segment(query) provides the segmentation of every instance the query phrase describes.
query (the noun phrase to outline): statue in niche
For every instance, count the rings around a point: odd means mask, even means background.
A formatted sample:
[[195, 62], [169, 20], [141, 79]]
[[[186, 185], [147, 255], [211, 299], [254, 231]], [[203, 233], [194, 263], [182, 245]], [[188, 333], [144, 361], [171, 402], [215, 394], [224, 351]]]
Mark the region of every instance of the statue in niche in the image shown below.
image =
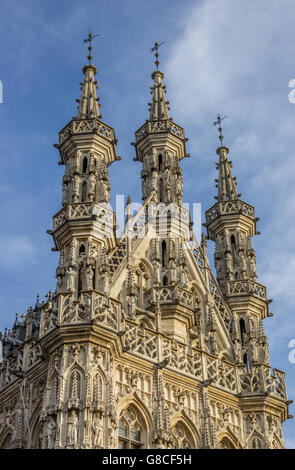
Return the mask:
[[265, 364], [269, 364], [269, 355], [268, 340], [266, 336], [263, 336], [262, 343], [261, 341], [262, 347], [262, 362]]
[[217, 279], [219, 280], [223, 279], [223, 264], [222, 260], [217, 258], [215, 261], [216, 271], [217, 275]]
[[257, 347], [255, 339], [253, 337], [251, 338], [250, 338], [248, 343], [249, 353], [251, 359], [253, 363], [257, 362]]
[[68, 266], [68, 267], [66, 271], [66, 289], [69, 291], [73, 291], [74, 283], [74, 269], [72, 266]]
[[241, 344], [239, 340], [235, 340], [237, 341], [234, 341], [233, 349], [235, 361], [239, 364], [242, 362], [241, 357], [242, 350], [241, 348]]
[[171, 184], [169, 183], [168, 182], [165, 186], [165, 202], [169, 203], [170, 201], [171, 203]]
[[56, 276], [57, 278], [56, 292], [59, 293], [62, 291], [62, 273], [59, 271], [58, 271]]
[[47, 448], [50, 449], [54, 448], [55, 439], [56, 431], [56, 424], [54, 420], [52, 419], [51, 418], [47, 424]]
[[97, 162], [95, 157], [93, 153], [90, 154], [89, 162], [90, 160], [89, 168], [89, 172], [91, 173], [95, 173], [96, 169], [96, 164]]
[[239, 254], [239, 264], [242, 276], [241, 275], [242, 279], [245, 279], [246, 271], [246, 264], [244, 256], [242, 251], [240, 251]]
[[64, 206], [69, 202], [68, 197], [69, 192], [68, 183], [64, 182], [62, 186], [62, 205]]
[[79, 202], [80, 184], [80, 179], [78, 175], [76, 173], [73, 177], [72, 182], [72, 202], [75, 203]]
[[144, 199], [148, 197], [148, 183], [146, 178], [144, 177], [142, 181], [142, 198]]
[[161, 262], [157, 259], [156, 259], [153, 261], [154, 271], [154, 281], [155, 285], [160, 285], [161, 283], [160, 263]]
[[165, 186], [169, 185], [170, 183], [170, 170], [167, 166], [164, 171], [163, 181], [164, 181]]
[[183, 287], [187, 287], [187, 271], [185, 267], [186, 266], [182, 266], [180, 274], [180, 283]]
[[94, 271], [92, 266], [90, 265], [86, 265], [84, 269], [85, 275], [84, 274], [85, 280], [85, 289], [87, 290], [91, 290], [93, 286], [93, 281]]
[[181, 177], [180, 177], [176, 179], [176, 185], [175, 189], [176, 201], [178, 205], [181, 205], [182, 201], [182, 184]]
[[67, 442], [69, 445], [76, 446], [78, 441], [78, 433], [79, 421], [76, 410], [72, 410], [68, 418], [67, 427]]
[[107, 294], [109, 290], [109, 274], [106, 268], [103, 268], [101, 274], [101, 289], [102, 293]]
[[255, 258], [256, 257], [252, 256], [251, 255], [249, 263], [250, 265], [250, 274], [252, 278], [256, 279], [257, 278], [256, 269], [256, 265]]
[[102, 446], [103, 428], [103, 424], [102, 426], [101, 420], [98, 415], [99, 414], [96, 414], [93, 419], [92, 428], [93, 436], [93, 438], [92, 442], [94, 447], [97, 447]]
[[176, 275], [176, 264], [174, 260], [175, 259], [171, 259], [170, 258], [169, 263], [170, 281], [171, 285], [175, 285], [177, 280]]
[[231, 253], [227, 252], [225, 254], [225, 259], [226, 269], [227, 279], [229, 280], [233, 280], [233, 270], [232, 257]]
[[110, 186], [108, 182], [109, 181], [104, 178], [100, 178], [98, 188], [98, 202], [108, 202], [109, 200], [109, 193], [108, 191]]
[[90, 202], [95, 202], [96, 188], [96, 178], [94, 174], [92, 173], [90, 173], [88, 179], [88, 197]]
[[90, 257], [95, 260], [97, 259], [98, 255], [98, 249], [96, 245], [92, 243], [90, 246], [89, 253], [90, 251]]
[[156, 191], [157, 187], [157, 173], [154, 169], [152, 172], [150, 183], [151, 192], [152, 191]]
[[72, 160], [72, 166], [74, 173], [80, 172], [79, 171], [79, 152], [77, 152], [73, 155]]

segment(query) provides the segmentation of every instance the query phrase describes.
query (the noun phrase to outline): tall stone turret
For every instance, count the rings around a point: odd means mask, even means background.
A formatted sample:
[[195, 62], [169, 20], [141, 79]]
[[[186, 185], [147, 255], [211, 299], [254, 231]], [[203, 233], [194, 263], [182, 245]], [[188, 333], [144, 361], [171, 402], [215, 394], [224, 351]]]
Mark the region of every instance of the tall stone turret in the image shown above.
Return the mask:
[[145, 200], [153, 190], [154, 192], [154, 202], [167, 204], [172, 203], [182, 205], [183, 184], [182, 173], [180, 162], [183, 158], [189, 156], [186, 152], [185, 144], [188, 139], [184, 137], [184, 130], [169, 117], [169, 102], [165, 100], [166, 88], [162, 82], [164, 78], [164, 73], [159, 70], [155, 70], [152, 74], [152, 78], [154, 82], [151, 88], [152, 100], [149, 104], [150, 108], [150, 117], [146, 122], [136, 133], [136, 142], [133, 144], [136, 149], [136, 160], [141, 161], [142, 165], [141, 177], [142, 179], [142, 199]]
[[89, 63], [83, 69], [78, 113], [59, 134], [60, 165], [64, 165], [62, 208], [53, 218], [53, 229], [49, 231], [60, 254], [56, 289], [24, 314], [16, 318], [12, 329], [0, 334], [0, 448], [83, 449], [129, 449], [254, 448], [284, 448], [281, 422], [289, 417], [284, 373], [270, 367], [267, 341], [262, 322], [268, 314], [267, 290], [256, 281], [255, 254], [251, 240], [256, 231], [256, 220], [253, 207], [239, 199], [228, 156], [229, 151], [222, 142], [217, 150], [219, 175], [217, 202], [206, 214], [208, 237], [216, 243], [215, 257], [217, 282], [211, 270], [207, 253], [207, 240], [203, 233], [201, 246], [193, 235], [189, 212], [182, 199], [182, 174], [180, 164], [186, 154], [184, 131], [170, 116], [163, 83], [164, 73], [158, 70], [158, 42], [153, 48], [156, 52], [156, 69], [153, 73], [152, 99], [149, 118], [136, 133], [136, 160], [142, 163], [141, 177], [144, 203], [133, 216], [131, 197], [127, 197], [126, 222], [122, 233], [117, 240], [115, 218], [109, 203], [109, 165], [117, 160], [115, 131], [101, 120], [97, 95], [96, 68], [91, 62], [91, 42], [94, 37], [90, 34], [84, 42], [89, 42]]
[[[242, 357], [244, 362], [257, 362], [258, 357], [262, 356], [261, 345], [250, 341], [253, 336], [253, 328], [257, 333], [263, 319], [270, 315], [268, 308], [269, 302], [267, 298], [266, 287], [257, 282], [256, 263], [255, 251], [252, 244], [252, 237], [257, 234], [256, 223], [259, 219], [255, 218], [255, 211], [254, 207], [241, 200], [236, 188], [237, 184], [236, 179], [232, 174], [232, 161], [228, 160], [229, 148], [223, 145], [222, 127], [219, 127], [221, 144], [217, 149], [218, 161], [216, 165], [218, 170], [218, 177], [215, 181], [218, 189], [217, 201], [213, 207], [206, 211], [206, 225], [209, 239], [215, 241], [215, 252], [214, 257], [218, 283], [227, 299], [228, 304], [236, 317], [238, 333], [242, 348]], [[220, 125], [220, 115], [216, 122]]]

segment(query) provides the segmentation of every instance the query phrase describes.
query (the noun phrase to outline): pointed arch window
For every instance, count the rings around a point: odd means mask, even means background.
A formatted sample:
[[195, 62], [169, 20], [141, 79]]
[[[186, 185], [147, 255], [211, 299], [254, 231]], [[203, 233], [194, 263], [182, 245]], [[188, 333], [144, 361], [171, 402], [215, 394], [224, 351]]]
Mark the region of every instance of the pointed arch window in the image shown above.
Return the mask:
[[177, 422], [175, 426], [173, 427], [172, 431], [173, 439], [173, 443], [172, 448], [179, 449], [189, 449], [194, 448], [194, 445], [192, 436], [189, 430], [185, 424], [181, 422]]
[[122, 414], [120, 418], [118, 430], [118, 445], [119, 449], [138, 449], [143, 447], [144, 443], [144, 438], [145, 432], [139, 415], [135, 408], [129, 405]]
[[164, 239], [162, 242], [162, 267], [166, 267], [167, 263], [167, 251], [166, 242]]
[[236, 261], [237, 254], [237, 250], [235, 236], [232, 234], [230, 238], [231, 244], [231, 249], [233, 261], [234, 266], [236, 266], [237, 260]]
[[85, 174], [87, 170], [88, 162], [88, 160], [86, 156], [85, 156], [83, 160], [83, 167], [82, 171], [84, 175]]
[[81, 244], [79, 248], [79, 255], [86, 253], [85, 252], [85, 245], [83, 244]]
[[158, 171], [160, 172], [162, 169], [163, 159], [162, 154], [159, 154], [158, 157]]
[[243, 318], [241, 318], [239, 323], [240, 325], [240, 334], [242, 346], [246, 345], [245, 344], [245, 340], [246, 330], [245, 322]]

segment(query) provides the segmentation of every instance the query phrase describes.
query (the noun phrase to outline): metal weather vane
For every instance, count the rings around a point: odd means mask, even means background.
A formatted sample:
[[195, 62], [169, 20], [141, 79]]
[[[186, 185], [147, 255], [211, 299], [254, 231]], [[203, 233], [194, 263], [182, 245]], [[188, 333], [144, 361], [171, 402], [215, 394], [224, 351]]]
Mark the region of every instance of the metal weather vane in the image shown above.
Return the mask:
[[219, 136], [220, 141], [221, 143], [221, 147], [223, 143], [223, 138], [224, 138], [222, 134], [222, 132], [221, 121], [225, 119], [226, 118], [228, 117], [226, 116], [225, 115], [222, 119], [218, 113], [217, 120], [213, 122], [213, 126], [219, 125], [218, 130], [220, 135]]
[[161, 42], [160, 44], [157, 42], [155, 42], [154, 46], [150, 49], [150, 53], [155, 52], [155, 56], [156, 60], [155, 63], [158, 71], [159, 62], [160, 63], [158, 59], [159, 55], [158, 51], [160, 46], [164, 44], [164, 42]]
[[96, 37], [100, 36], [100, 34], [92, 35], [91, 31], [90, 31], [87, 38], [83, 40], [83, 44], [89, 43], [88, 50], [89, 52], [87, 57], [89, 61], [89, 65], [91, 63], [92, 55], [91, 56], [92, 46], [92, 42]]

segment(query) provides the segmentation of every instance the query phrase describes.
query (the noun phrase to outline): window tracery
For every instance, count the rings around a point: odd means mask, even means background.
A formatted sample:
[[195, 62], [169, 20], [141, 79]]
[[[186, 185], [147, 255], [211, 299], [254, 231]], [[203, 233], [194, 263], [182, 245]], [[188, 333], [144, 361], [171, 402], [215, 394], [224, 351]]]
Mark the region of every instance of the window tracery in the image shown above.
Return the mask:
[[121, 449], [138, 449], [143, 447], [144, 443], [144, 430], [139, 415], [136, 411], [133, 406], [128, 406], [120, 417], [118, 431], [118, 447]]

